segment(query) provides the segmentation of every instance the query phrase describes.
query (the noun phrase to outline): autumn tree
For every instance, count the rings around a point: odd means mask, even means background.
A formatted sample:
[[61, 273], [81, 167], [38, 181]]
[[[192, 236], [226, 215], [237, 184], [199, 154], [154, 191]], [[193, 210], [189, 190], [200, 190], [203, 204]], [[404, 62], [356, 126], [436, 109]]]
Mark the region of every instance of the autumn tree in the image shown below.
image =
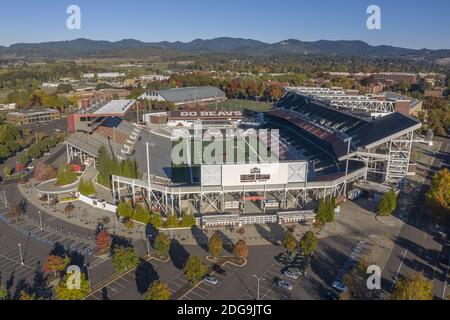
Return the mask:
[[113, 253], [112, 262], [114, 267], [118, 272], [122, 272], [130, 270], [138, 266], [139, 262], [139, 258], [137, 254], [134, 249], [130, 247], [125, 247], [119, 246], [114, 249]]
[[249, 250], [245, 240], [241, 239], [237, 241], [234, 247], [234, 254], [236, 257], [243, 258], [247, 258], [249, 253]]
[[288, 232], [287, 231], [281, 243], [282, 245], [290, 255], [293, 251], [294, 252], [298, 245], [298, 243], [296, 239], [292, 233]]
[[159, 255], [162, 256], [166, 255], [169, 253], [170, 247], [171, 242], [169, 238], [166, 234], [161, 233], [156, 237], [155, 242], [155, 248]]
[[47, 259], [44, 265], [43, 269], [45, 273], [53, 273], [55, 277], [57, 276], [57, 272], [61, 272], [65, 270], [67, 267], [69, 263], [69, 261], [68, 257], [63, 257], [52, 255], [50, 255]]
[[96, 239], [96, 248], [100, 255], [101, 254], [107, 253], [110, 249], [112, 244], [112, 238], [108, 231], [105, 229], [103, 229], [97, 234]]
[[206, 274], [207, 272], [207, 268], [206, 264], [204, 264], [199, 256], [190, 256], [183, 270], [186, 276], [193, 284], [197, 284]]
[[311, 255], [317, 248], [319, 240], [315, 234], [311, 231], [307, 231], [303, 236], [300, 241], [299, 245], [304, 255]]
[[145, 293], [144, 298], [146, 300], [169, 300], [171, 294], [167, 283], [160, 281], [154, 281], [150, 286], [147, 292]]
[[56, 169], [51, 165], [38, 162], [35, 167], [34, 172], [34, 178], [39, 181], [44, 181], [55, 178], [56, 176]]
[[209, 239], [208, 244], [208, 250], [211, 254], [212, 256], [216, 258], [219, 256], [223, 249], [223, 242], [220, 236], [216, 233]]
[[433, 285], [432, 281], [427, 280], [421, 273], [414, 273], [408, 275], [403, 279], [401, 279], [396, 282], [394, 291], [392, 295], [393, 300], [433, 300]]
[[448, 217], [450, 216], [450, 172], [446, 167], [435, 174], [432, 179], [430, 188], [426, 196], [427, 203], [432, 211], [435, 215], [444, 215]]

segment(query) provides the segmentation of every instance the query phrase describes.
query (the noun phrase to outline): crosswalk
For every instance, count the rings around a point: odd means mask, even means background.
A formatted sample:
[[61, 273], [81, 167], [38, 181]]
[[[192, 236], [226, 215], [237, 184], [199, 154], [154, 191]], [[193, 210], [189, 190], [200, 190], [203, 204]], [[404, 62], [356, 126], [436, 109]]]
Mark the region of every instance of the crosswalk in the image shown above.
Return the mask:
[[[39, 221], [35, 220], [31, 217], [25, 216], [20, 218], [17, 222], [13, 219], [11, 219], [4, 213], [0, 213], [0, 220], [9, 225], [10, 227], [34, 240], [41, 242], [53, 247], [57, 244], [61, 245], [69, 251], [75, 251], [86, 256], [91, 256], [96, 242], [92, 239], [83, 237], [73, 232], [63, 230], [61, 227], [53, 226], [47, 224], [41, 227]], [[91, 268], [101, 263], [106, 259], [93, 256], [90, 263]]]

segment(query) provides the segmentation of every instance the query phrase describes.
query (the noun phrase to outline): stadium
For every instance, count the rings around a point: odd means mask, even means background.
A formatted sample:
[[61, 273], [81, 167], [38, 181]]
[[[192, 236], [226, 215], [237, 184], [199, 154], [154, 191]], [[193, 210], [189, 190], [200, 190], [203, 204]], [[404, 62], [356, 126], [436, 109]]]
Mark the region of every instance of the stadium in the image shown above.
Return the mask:
[[[151, 114], [143, 115], [144, 124], [131, 123], [123, 119], [123, 114], [108, 113], [108, 108], [101, 107], [101, 115], [89, 124], [89, 130], [77, 130], [66, 140], [68, 161], [95, 164], [100, 146], [106, 146], [111, 155], [121, 160], [134, 158], [142, 175], [140, 179], [112, 176], [111, 201], [116, 204], [125, 197], [145, 204], [151, 209], [160, 211], [163, 216], [173, 213], [192, 212], [201, 227], [274, 222], [278, 223], [300, 221], [312, 218], [319, 199], [335, 197], [342, 200], [355, 183], [365, 180], [391, 187], [401, 187], [414, 167], [410, 160], [412, 144], [422, 140], [414, 133], [422, 124], [410, 115], [386, 107], [393, 102], [371, 101], [365, 96], [360, 105], [356, 104], [359, 98], [336, 97], [336, 92], [328, 92], [334, 99], [326, 99], [327, 91], [320, 90], [320, 98], [315, 95], [316, 88], [285, 88], [284, 96], [266, 114], [244, 110], [243, 114], [230, 112], [184, 112]], [[373, 106], [384, 107], [382, 115], [373, 116]], [[208, 152], [216, 161], [208, 162], [201, 156]], [[347, 108], [345, 103], [334, 104], [337, 99], [351, 102]], [[184, 163], [174, 163], [174, 155], [181, 157]], [[202, 122], [202, 131], [196, 130], [195, 125]], [[214, 142], [222, 147], [211, 148]], [[133, 102], [127, 102], [126, 109]]]

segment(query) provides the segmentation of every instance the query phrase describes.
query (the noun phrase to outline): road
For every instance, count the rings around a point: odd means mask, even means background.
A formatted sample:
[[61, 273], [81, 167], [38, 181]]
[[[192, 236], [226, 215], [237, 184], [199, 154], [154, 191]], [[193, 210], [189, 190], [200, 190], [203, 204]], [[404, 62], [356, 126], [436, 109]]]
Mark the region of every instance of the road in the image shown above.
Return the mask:
[[436, 140], [442, 143], [440, 150], [436, 155], [432, 164], [426, 170], [426, 176], [425, 184], [411, 209], [408, 220], [401, 230], [383, 272], [383, 285], [386, 290], [392, 291], [395, 285], [397, 279], [415, 271], [423, 272], [428, 279], [433, 280], [433, 289], [435, 298], [440, 299], [445, 299], [450, 292], [448, 290], [448, 277], [449, 267], [441, 264], [440, 260], [443, 255], [450, 255], [449, 248], [443, 248], [441, 244], [434, 240], [435, 232], [433, 229], [435, 222], [434, 218], [427, 213], [425, 207], [425, 194], [428, 189], [431, 177], [435, 171], [450, 164], [450, 143], [449, 139], [441, 138], [436, 138]]

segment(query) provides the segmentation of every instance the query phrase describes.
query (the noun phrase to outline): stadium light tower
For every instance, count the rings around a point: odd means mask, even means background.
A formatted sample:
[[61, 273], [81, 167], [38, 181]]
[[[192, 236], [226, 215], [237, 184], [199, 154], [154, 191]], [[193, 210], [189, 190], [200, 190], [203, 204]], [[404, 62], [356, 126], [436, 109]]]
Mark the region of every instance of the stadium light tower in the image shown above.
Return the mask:
[[345, 178], [344, 191], [344, 195], [346, 195], [347, 187], [348, 168], [349, 164], [349, 157], [351, 145], [352, 137], [350, 137], [344, 140], [344, 141], [348, 143], [347, 154], [346, 161]]

